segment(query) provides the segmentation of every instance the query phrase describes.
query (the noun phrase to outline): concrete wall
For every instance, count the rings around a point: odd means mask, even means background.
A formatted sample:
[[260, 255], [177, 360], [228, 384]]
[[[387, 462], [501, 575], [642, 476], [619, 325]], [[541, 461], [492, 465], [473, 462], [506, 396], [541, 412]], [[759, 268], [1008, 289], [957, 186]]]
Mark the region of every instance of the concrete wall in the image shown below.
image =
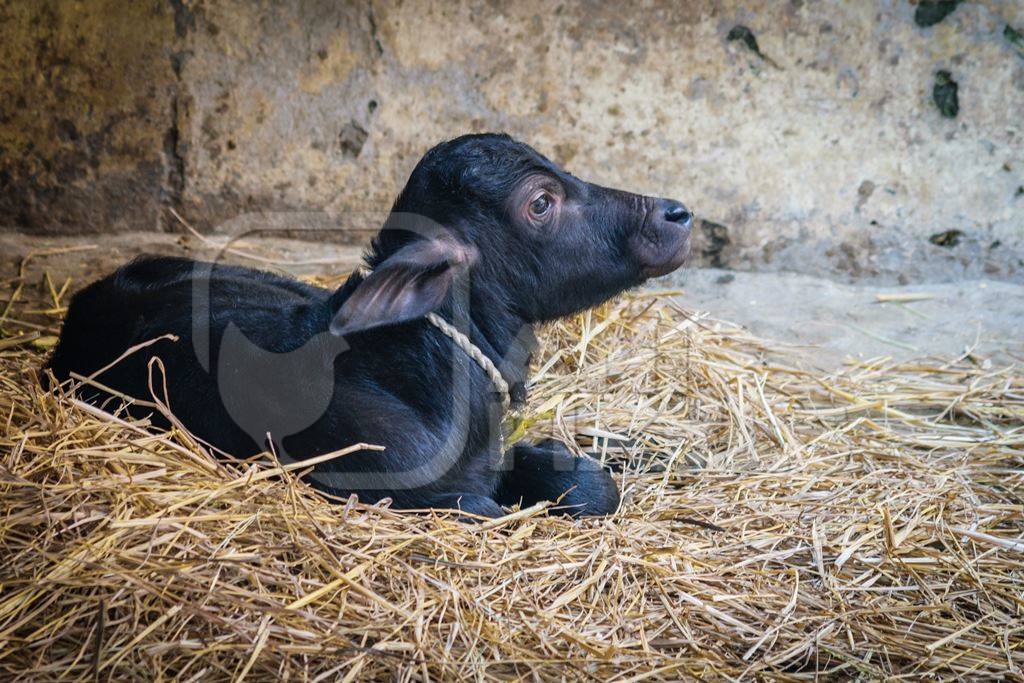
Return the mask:
[[[33, 231], [180, 230], [166, 209], [174, 208], [202, 230], [238, 223], [321, 229], [326, 239], [362, 239], [377, 223], [421, 153], [438, 140], [471, 131], [506, 129], [585, 178], [637, 191], [681, 198], [702, 216], [697, 261], [740, 268], [776, 268], [857, 278], [1024, 278], [1024, 52], [1003, 35], [1006, 24], [1024, 30], [1024, 3], [989, 1], [965, 2], [938, 24], [924, 28], [914, 22], [915, 4], [901, 0], [752, 2], [720, 1], [617, 3], [470, 2], [163, 0], [143, 2], [29, 0], [0, 4], [0, 74], [0, 225]], [[959, 113], [946, 119], [932, 100], [936, 73], [942, 69], [958, 84]], [[751, 50], [737, 26], [749, 27], [761, 54]]]
[[166, 137], [172, 128], [172, 111], [176, 86], [169, 57], [175, 35], [172, 8], [163, 0], [69, 2], [60, 0], [0, 0], [0, 225], [28, 231], [100, 232], [158, 228], [164, 197], [160, 196], [171, 172], [165, 158], [165, 147], [175, 143]]

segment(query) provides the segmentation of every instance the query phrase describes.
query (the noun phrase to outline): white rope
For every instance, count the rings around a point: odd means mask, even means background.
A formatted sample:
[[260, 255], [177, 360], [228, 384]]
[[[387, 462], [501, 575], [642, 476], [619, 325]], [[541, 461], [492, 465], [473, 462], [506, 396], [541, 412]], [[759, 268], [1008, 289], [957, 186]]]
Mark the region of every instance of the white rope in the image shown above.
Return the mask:
[[435, 313], [431, 312], [426, 315], [426, 319], [448, 337], [483, 369], [500, 395], [503, 410], [508, 410], [511, 404], [509, 386], [495, 365], [468, 337]]

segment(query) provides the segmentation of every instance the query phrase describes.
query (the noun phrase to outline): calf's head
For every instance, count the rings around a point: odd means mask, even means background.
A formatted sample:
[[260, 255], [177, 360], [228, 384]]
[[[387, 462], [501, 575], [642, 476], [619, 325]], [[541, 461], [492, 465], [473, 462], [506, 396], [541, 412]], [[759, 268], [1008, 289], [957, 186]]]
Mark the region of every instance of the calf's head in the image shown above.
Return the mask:
[[466, 135], [433, 147], [417, 164], [380, 234], [376, 237], [367, 260], [373, 271], [339, 309], [331, 329], [340, 334], [421, 317], [443, 303], [458, 272], [469, 269], [471, 289], [484, 293], [487, 302], [505, 307], [527, 323], [549, 320], [589, 308], [649, 278], [669, 273], [681, 265], [689, 252], [691, 212], [678, 201], [643, 196], [590, 184], [569, 174], [526, 145], [504, 135]]

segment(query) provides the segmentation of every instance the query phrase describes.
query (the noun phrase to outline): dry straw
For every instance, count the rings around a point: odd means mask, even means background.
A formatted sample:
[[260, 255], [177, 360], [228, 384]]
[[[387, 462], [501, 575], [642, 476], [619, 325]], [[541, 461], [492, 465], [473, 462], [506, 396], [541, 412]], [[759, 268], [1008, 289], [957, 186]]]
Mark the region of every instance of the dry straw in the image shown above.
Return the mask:
[[992, 365], [972, 357], [898, 365], [882, 360], [853, 365], [836, 375], [800, 371], [782, 363], [743, 331], [680, 309], [671, 299], [634, 296], [547, 329], [530, 401], [530, 436], [552, 435], [594, 450], [618, 469], [624, 504], [613, 518], [573, 522], [531, 508], [487, 524], [467, 525], [446, 514], [401, 515], [382, 506], [328, 502], [269, 457], [249, 463], [220, 463], [181, 431], [159, 433], [41, 390], [33, 377], [51, 340], [66, 290], [46, 280], [35, 304], [10, 284], [0, 347], [0, 676], [109, 680], [166, 679], [626, 680], [763, 677], [804, 680], [822, 672], [837, 677], [1020, 677], [1024, 663], [1024, 378], [1018, 367]]

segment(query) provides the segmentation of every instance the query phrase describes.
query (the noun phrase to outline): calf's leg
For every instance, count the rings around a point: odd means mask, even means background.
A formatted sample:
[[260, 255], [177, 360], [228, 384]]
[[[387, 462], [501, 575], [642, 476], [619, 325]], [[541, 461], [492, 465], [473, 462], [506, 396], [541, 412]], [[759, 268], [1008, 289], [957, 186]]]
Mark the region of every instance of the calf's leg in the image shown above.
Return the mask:
[[573, 516], [593, 516], [611, 514], [617, 509], [619, 502], [617, 486], [612, 478], [597, 461], [589, 457], [577, 457], [563, 444], [553, 440], [546, 440], [535, 445], [517, 444], [512, 449], [512, 468], [503, 474], [496, 499], [502, 505], [520, 504], [524, 507], [542, 501], [560, 501], [556, 512]]
[[[451, 493], [440, 495], [430, 500], [428, 507], [435, 509], [456, 510], [480, 517], [495, 518], [503, 516], [505, 512], [496, 501], [489, 497], [470, 493]], [[470, 516], [462, 518], [467, 521], [474, 520]]]

